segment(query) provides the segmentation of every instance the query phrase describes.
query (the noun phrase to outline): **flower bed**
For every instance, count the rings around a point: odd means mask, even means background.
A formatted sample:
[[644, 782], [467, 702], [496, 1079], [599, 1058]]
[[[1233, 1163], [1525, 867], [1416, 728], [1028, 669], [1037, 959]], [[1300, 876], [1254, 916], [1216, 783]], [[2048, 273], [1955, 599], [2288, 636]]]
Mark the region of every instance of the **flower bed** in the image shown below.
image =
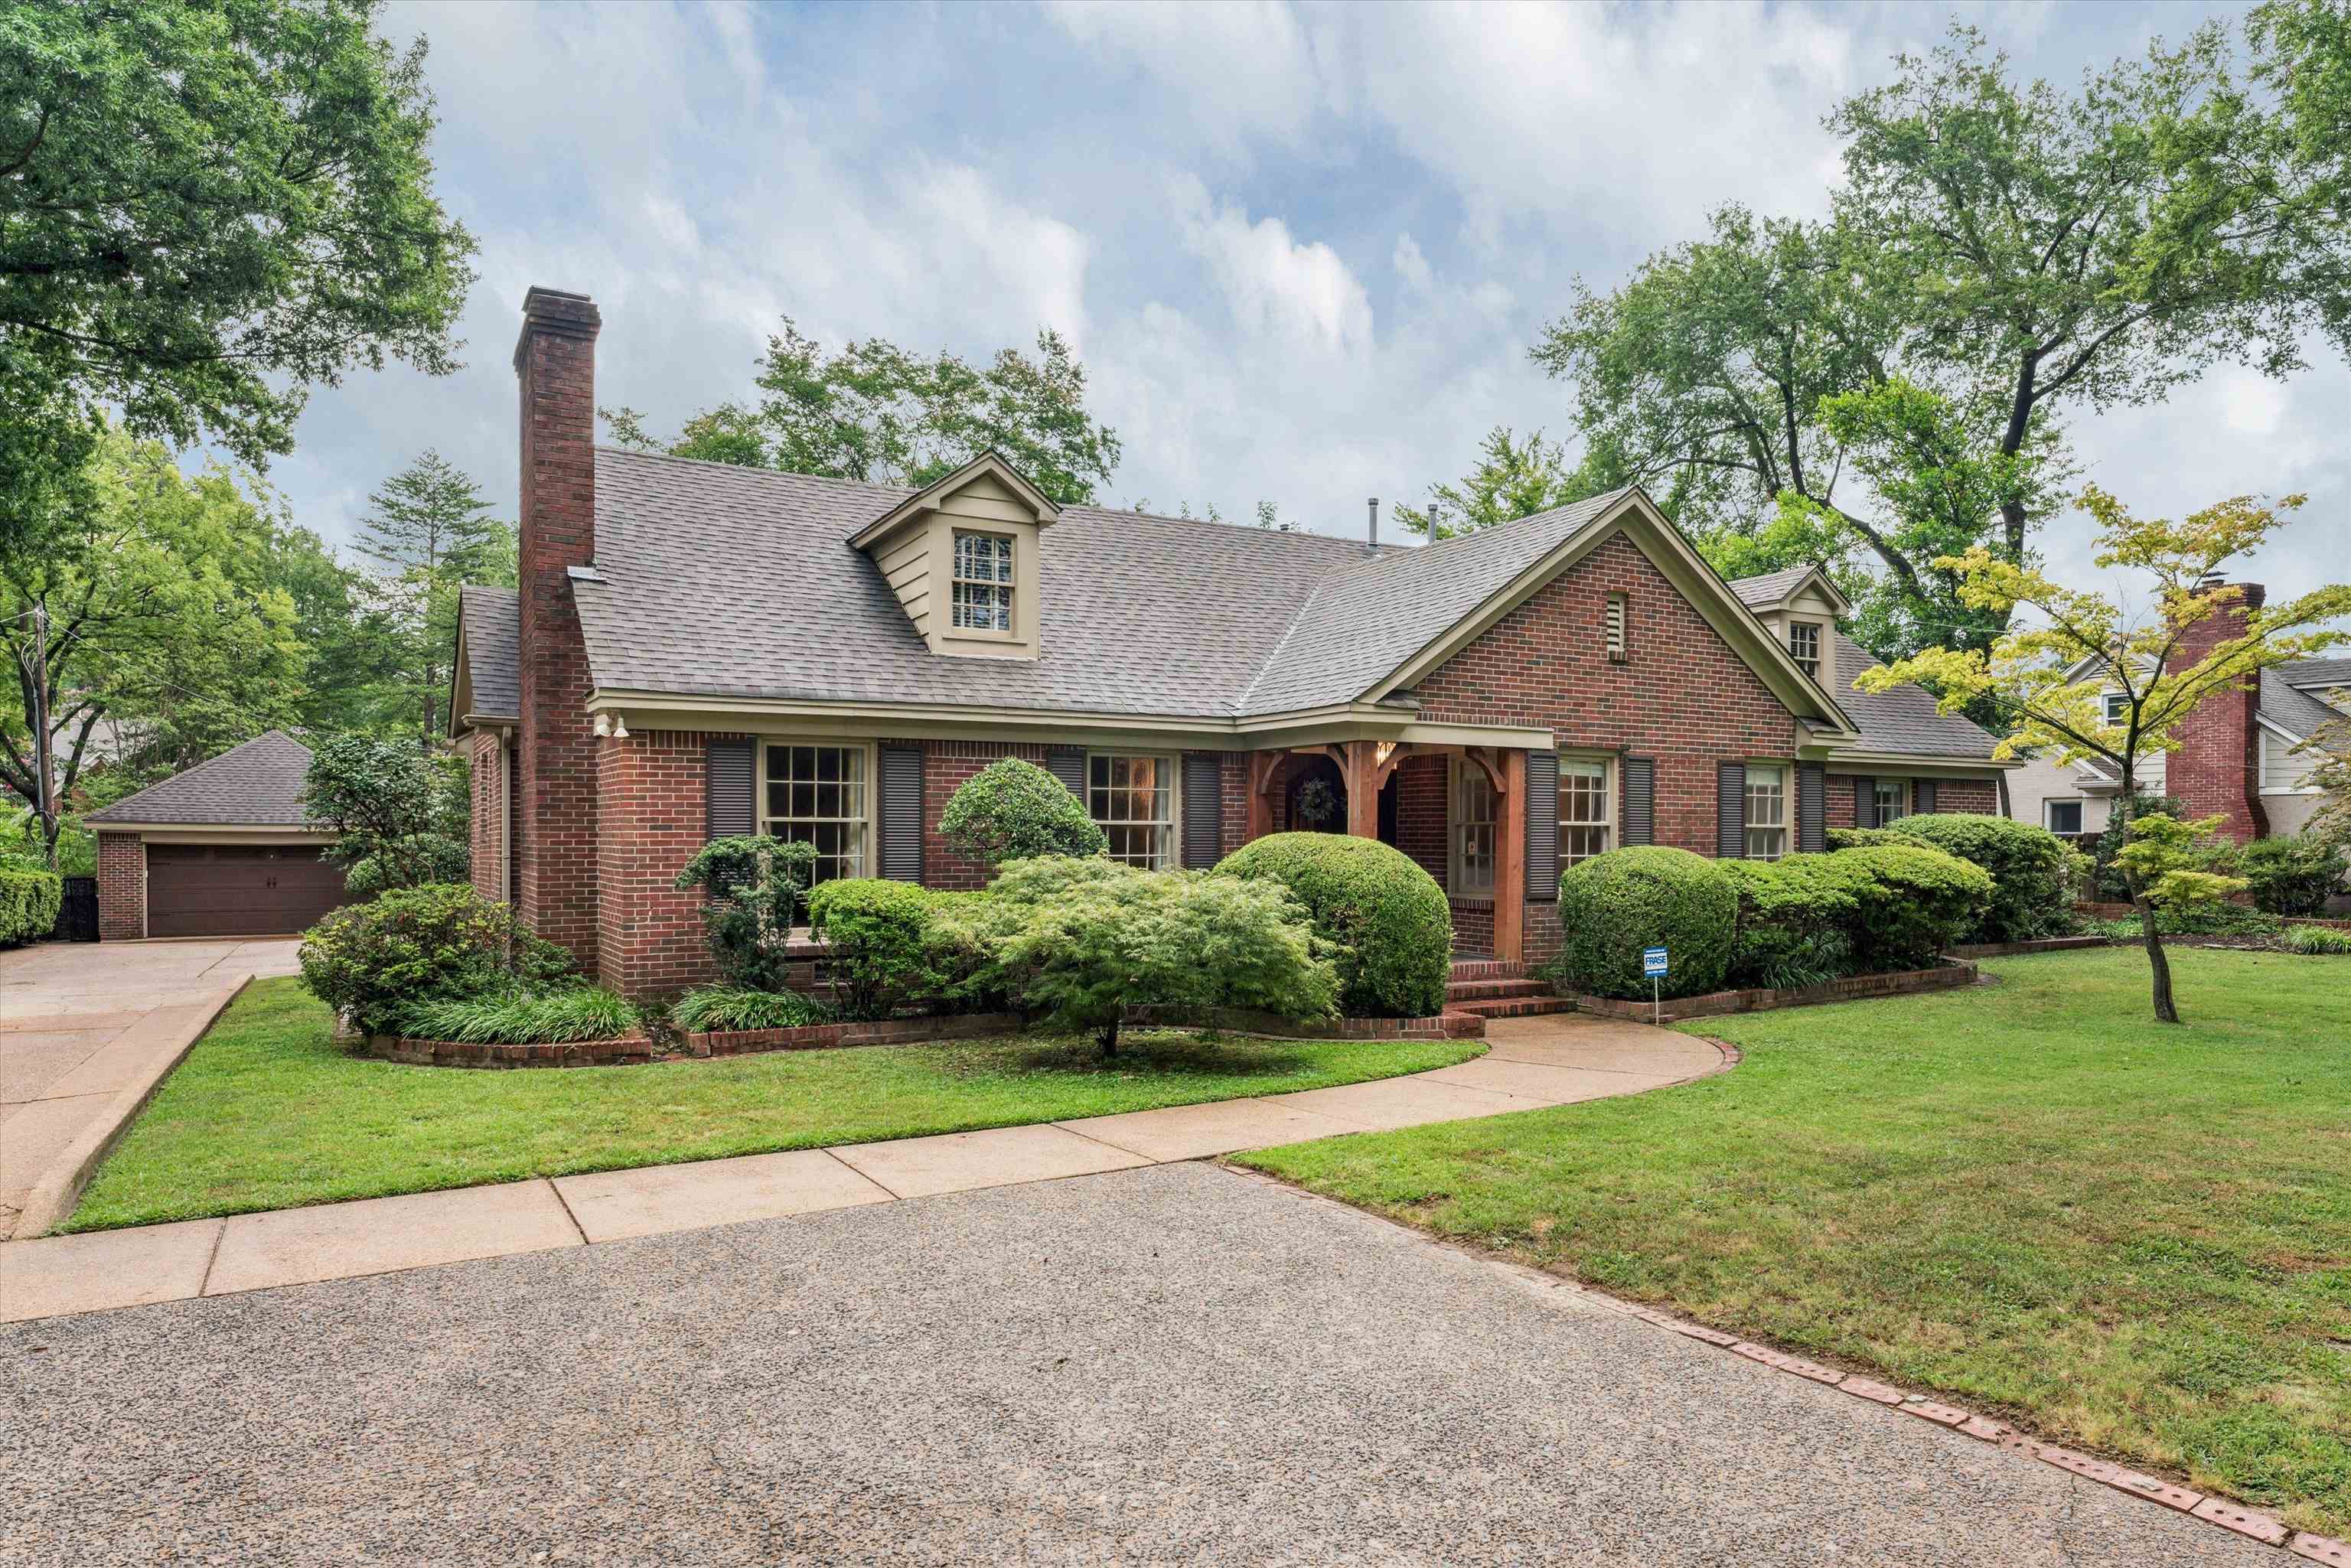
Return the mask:
[[1579, 1011], [1637, 1021], [1663, 1021], [1854, 1000], [1865, 998], [1921, 993], [1964, 987], [1975, 983], [1979, 973], [1974, 964], [1960, 960], [1926, 969], [1855, 975], [1818, 986], [1795, 988], [1758, 988], [1715, 992], [1666, 1000], [1654, 1010], [1651, 1002], [1585, 996], [1573, 998]]

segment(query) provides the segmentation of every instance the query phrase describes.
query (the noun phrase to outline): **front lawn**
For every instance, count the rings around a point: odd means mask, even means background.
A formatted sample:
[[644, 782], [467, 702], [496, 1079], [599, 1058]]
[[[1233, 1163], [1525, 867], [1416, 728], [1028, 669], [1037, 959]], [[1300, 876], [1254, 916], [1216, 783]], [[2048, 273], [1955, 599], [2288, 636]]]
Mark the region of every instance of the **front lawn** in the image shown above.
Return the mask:
[[192, 1051], [100, 1169], [66, 1229], [87, 1230], [526, 1178], [1041, 1122], [1322, 1087], [1441, 1068], [1483, 1053], [1482, 1041], [1306, 1042], [1131, 1030], [1109, 1064], [1082, 1039], [1030, 1036], [925, 1046], [854, 1048], [630, 1067], [494, 1071], [404, 1066], [353, 1057], [331, 1040], [329, 1012], [292, 977], [256, 983]]
[[2005, 1414], [2044, 1435], [2173, 1472], [2333, 1534], [2351, 1533], [2351, 959], [2172, 948], [2185, 1028], [2149, 1023], [2145, 956], [2121, 947], [1991, 961], [1994, 988], [1700, 1021], [1687, 1030], [1737, 1041], [1746, 1059], [1735, 1072], [1653, 1094], [1260, 1152], [1247, 1162], [1311, 1187], [1701, 1319]]

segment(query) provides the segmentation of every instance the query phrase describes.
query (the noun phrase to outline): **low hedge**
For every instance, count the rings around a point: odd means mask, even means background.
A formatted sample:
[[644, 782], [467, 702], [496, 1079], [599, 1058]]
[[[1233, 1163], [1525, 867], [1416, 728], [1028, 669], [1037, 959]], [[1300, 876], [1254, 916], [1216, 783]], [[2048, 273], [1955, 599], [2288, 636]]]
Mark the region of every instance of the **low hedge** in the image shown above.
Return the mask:
[[2234, 873], [2246, 879], [2249, 893], [2259, 910], [2279, 915], [2316, 915], [2323, 913], [2331, 895], [2344, 887], [2346, 866], [2343, 852], [2333, 845], [2312, 838], [2294, 836], [2262, 839], [2245, 845], [2235, 854]]
[[54, 928], [61, 904], [63, 879], [55, 873], [29, 868], [0, 867], [0, 946], [43, 938]]
[[307, 988], [344, 1019], [369, 1033], [399, 1032], [404, 1009], [420, 1002], [497, 996], [517, 988], [542, 992], [559, 988], [571, 977], [569, 954], [522, 928], [509, 905], [483, 898], [467, 883], [431, 883], [385, 892], [371, 902], [332, 910], [306, 934], [298, 957]]
[[1726, 864], [1676, 848], [1646, 846], [1616, 850], [1579, 862], [1562, 875], [1559, 910], [1564, 939], [1561, 952], [1543, 973], [1563, 990], [1605, 997], [1645, 998], [1652, 993], [1643, 972], [1643, 950], [1656, 945], [1668, 948], [1669, 972], [1659, 991], [1666, 998], [1695, 995], [1719, 989], [1729, 971], [1741, 895]]
[[1906, 818], [1891, 831], [1900, 837], [1924, 842], [1978, 866], [1989, 874], [1993, 884], [1990, 901], [1962, 941], [1976, 943], [2023, 942], [2069, 930], [2074, 853], [2054, 834], [2036, 824], [1981, 814], [1936, 813]]
[[1858, 906], [1850, 930], [1857, 960], [1864, 969], [1886, 970], [1924, 967], [1938, 962], [1943, 950], [1978, 926], [1995, 893], [1993, 878], [1980, 867], [1927, 844], [1871, 845], [1836, 852], [1823, 859], [1846, 862], [1842, 871], [1867, 873], [1850, 882]]
[[827, 946], [830, 975], [842, 1016], [852, 1019], [883, 1019], [908, 1007], [937, 1000], [954, 977], [948, 966], [942, 962], [935, 919], [936, 896], [915, 884], [889, 879], [838, 879], [820, 885], [808, 896], [810, 934]]
[[1426, 1017], [1441, 1011], [1449, 977], [1452, 937], [1450, 907], [1444, 891], [1429, 874], [1402, 852], [1374, 840], [1318, 832], [1286, 832], [1257, 839], [1221, 861], [1216, 874], [1280, 882], [1307, 907], [1315, 935], [1345, 950], [1335, 954], [1339, 977], [1338, 1011], [1350, 1017]]

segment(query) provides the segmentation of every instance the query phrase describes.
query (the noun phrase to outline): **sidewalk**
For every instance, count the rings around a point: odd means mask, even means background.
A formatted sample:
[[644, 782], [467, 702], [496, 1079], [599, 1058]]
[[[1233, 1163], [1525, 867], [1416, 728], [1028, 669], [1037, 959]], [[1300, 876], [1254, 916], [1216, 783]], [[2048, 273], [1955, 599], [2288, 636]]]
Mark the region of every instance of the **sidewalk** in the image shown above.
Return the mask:
[[1487, 1057], [1430, 1072], [1345, 1086], [1040, 1124], [567, 1176], [9, 1243], [0, 1247], [0, 1322], [346, 1278], [1208, 1157], [1250, 1148], [1540, 1108], [1660, 1088], [1726, 1070], [1719, 1049], [1694, 1037], [1576, 1014], [1495, 1021]]

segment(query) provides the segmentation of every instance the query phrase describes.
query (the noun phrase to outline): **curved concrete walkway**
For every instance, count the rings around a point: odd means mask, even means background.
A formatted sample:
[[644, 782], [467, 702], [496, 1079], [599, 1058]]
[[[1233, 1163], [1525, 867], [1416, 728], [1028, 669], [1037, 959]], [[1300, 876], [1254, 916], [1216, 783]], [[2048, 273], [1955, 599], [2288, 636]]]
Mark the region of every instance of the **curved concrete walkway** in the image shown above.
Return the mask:
[[1029, 1125], [558, 1177], [0, 1244], [0, 1322], [368, 1275], [1181, 1161], [1340, 1134], [1499, 1114], [1661, 1088], [1726, 1069], [1723, 1051], [1705, 1040], [1642, 1025], [1571, 1014], [1493, 1021], [1486, 1056], [1430, 1072], [1310, 1091]]

